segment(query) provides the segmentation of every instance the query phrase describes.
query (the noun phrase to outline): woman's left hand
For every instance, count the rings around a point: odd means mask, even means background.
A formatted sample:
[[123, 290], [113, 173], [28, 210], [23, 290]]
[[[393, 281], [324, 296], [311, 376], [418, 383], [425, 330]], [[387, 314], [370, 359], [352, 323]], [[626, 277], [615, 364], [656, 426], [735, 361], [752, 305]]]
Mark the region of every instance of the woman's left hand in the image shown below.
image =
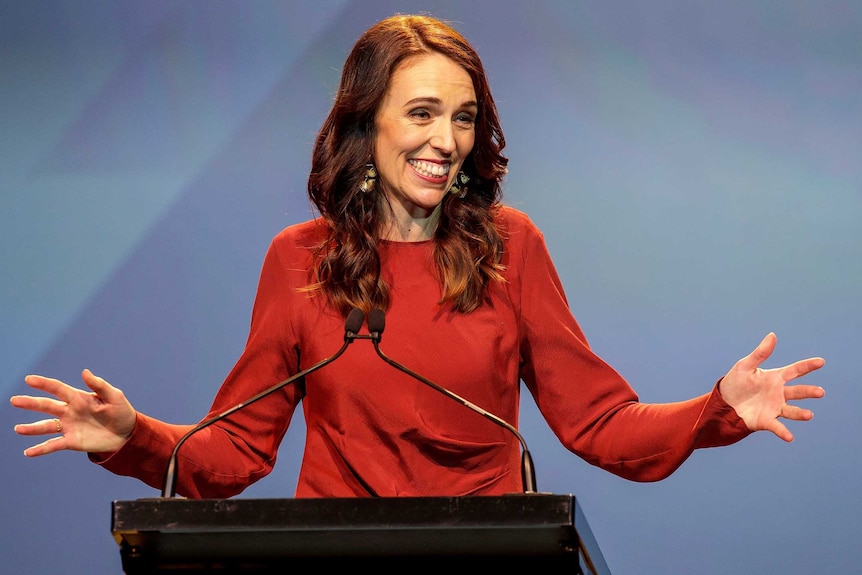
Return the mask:
[[789, 382], [820, 368], [825, 364], [825, 359], [818, 357], [804, 359], [782, 367], [762, 370], [759, 366], [770, 357], [775, 347], [777, 339], [774, 333], [769, 333], [749, 355], [739, 360], [721, 381], [719, 385], [720, 392], [725, 401], [734, 408], [750, 430], [755, 431], [763, 430], [770, 431], [783, 440], [789, 442], [793, 440], [793, 435], [779, 419], [806, 421], [813, 417], [813, 411], [789, 404], [789, 401], [824, 397], [825, 392], [822, 387], [811, 385], [785, 385]]

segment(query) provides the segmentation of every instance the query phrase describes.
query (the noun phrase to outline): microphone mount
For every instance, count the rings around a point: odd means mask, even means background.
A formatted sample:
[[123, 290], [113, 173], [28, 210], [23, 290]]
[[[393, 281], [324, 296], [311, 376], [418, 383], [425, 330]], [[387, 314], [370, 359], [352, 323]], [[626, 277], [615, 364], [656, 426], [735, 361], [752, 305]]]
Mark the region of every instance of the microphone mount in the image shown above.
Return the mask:
[[368, 313], [367, 323], [370, 336], [362, 336], [371, 339], [376, 352], [382, 359], [397, 369], [431, 387], [512, 433], [520, 443], [522, 455], [521, 464], [522, 485], [524, 493], [529, 494], [537, 493], [536, 488], [536, 479], [533, 461], [525, 440], [518, 430], [508, 422], [449, 390], [416, 373], [387, 356], [380, 350], [379, 345], [385, 326], [385, 319], [384, 312], [376, 307]]
[[166, 468], [162, 494], [162, 498], [173, 498], [176, 493], [178, 452], [181, 446], [195, 433], [223, 419], [241, 409], [300, 379], [333, 361], [343, 354], [349, 345], [358, 337], [357, 333], [361, 327], [364, 320], [364, 314], [359, 308], [354, 308], [348, 315], [345, 324], [344, 343], [334, 355], [330, 356], [259, 393], [249, 399], [230, 408], [198, 424], [184, 435], [175, 445]]

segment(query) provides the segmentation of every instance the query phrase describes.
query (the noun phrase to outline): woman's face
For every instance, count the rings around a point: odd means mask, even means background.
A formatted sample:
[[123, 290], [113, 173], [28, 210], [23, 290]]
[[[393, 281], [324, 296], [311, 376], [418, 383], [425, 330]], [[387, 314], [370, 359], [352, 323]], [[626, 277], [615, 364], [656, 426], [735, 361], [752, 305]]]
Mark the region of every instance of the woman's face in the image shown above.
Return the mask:
[[375, 116], [376, 134], [374, 145], [374, 159], [379, 179], [396, 212], [415, 218], [427, 217], [441, 204], [461, 166], [473, 147], [475, 135], [474, 126], [478, 107], [471, 77], [460, 65], [437, 52], [408, 58], [397, 67], [392, 76], [385, 96]]

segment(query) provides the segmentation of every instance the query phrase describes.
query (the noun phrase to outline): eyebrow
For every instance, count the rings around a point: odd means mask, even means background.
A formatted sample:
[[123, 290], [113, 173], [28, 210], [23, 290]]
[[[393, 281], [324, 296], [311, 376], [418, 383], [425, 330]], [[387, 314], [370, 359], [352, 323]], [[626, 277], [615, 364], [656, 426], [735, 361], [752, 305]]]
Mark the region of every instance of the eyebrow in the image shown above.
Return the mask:
[[[442, 104], [442, 100], [440, 98], [432, 97], [418, 97], [410, 100], [404, 104], [405, 108], [407, 106], [423, 103], [429, 103], [438, 105]], [[471, 100], [463, 103], [460, 107], [462, 108], [466, 108], [470, 107], [474, 108], [478, 108], [478, 104], [475, 100]]]

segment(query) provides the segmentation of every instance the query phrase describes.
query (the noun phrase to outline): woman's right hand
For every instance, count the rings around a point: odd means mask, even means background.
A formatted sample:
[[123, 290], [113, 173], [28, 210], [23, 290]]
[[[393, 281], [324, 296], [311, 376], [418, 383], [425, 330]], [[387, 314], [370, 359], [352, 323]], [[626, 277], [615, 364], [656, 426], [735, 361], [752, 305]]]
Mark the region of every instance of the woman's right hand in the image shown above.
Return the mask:
[[52, 395], [57, 398], [22, 395], [13, 396], [10, 401], [14, 407], [46, 414], [49, 418], [25, 424], [17, 424], [13, 430], [20, 435], [33, 436], [60, 434], [25, 450], [24, 454], [29, 457], [40, 456], [62, 450], [72, 450], [93, 453], [107, 453], [119, 450], [134, 431], [137, 413], [121, 391], [86, 369], [82, 373], [82, 378], [90, 392], [70, 386], [59, 380], [35, 375], [27, 375], [24, 380], [30, 387]]

